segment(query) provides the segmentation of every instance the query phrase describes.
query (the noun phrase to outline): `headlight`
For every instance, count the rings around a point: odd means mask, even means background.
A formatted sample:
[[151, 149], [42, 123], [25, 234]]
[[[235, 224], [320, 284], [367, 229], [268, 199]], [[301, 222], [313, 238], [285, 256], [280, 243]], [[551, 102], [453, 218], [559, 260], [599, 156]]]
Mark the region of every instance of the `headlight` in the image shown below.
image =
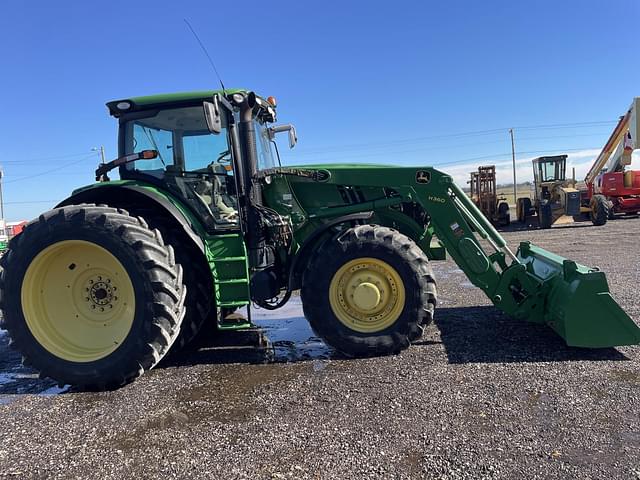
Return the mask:
[[236, 93], [232, 95], [232, 97], [233, 101], [237, 104], [241, 104], [244, 100], [245, 96], [243, 94], [239, 93]]
[[130, 109], [132, 105], [131, 102], [125, 101], [121, 101], [116, 104], [116, 108], [119, 110], [126, 110]]

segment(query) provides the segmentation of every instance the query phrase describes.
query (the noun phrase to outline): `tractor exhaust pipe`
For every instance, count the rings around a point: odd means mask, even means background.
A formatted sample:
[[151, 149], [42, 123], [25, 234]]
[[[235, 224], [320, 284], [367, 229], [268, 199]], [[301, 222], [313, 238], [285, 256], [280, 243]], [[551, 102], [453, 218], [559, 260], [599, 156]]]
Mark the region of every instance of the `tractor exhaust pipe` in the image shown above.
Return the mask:
[[253, 120], [253, 110], [256, 104], [256, 98], [254, 93], [250, 92], [244, 99], [240, 106], [240, 116], [239, 129], [241, 156], [243, 161], [244, 173], [245, 191], [248, 195], [251, 203], [261, 205], [261, 194], [259, 184], [254, 183], [254, 178], [257, 172], [257, 144], [255, 126]]
[[[240, 119], [238, 127], [242, 164], [244, 172], [243, 179], [247, 203], [244, 207], [246, 222], [245, 228], [250, 268], [255, 272], [252, 276], [252, 292], [259, 292], [259, 284], [271, 284], [269, 272], [275, 261], [275, 252], [267, 243], [263, 220], [260, 210], [262, 203], [262, 195], [260, 183], [255, 179], [258, 171], [257, 140], [253, 110], [256, 105], [256, 95], [250, 91], [245, 97], [240, 105]], [[266, 294], [266, 298], [270, 298], [278, 293], [276, 288], [273, 292]], [[274, 288], [267, 288], [268, 292]]]

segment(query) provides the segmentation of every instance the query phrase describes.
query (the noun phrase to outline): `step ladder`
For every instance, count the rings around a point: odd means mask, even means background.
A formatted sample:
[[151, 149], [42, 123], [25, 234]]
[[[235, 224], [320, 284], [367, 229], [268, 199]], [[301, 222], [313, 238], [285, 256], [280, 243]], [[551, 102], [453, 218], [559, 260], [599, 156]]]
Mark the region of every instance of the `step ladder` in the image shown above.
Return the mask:
[[208, 259], [214, 282], [214, 296], [218, 313], [218, 328], [225, 330], [233, 330], [251, 327], [250, 319], [243, 322], [234, 321], [225, 323], [220, 312], [224, 309], [240, 308], [247, 306], [248, 311], [250, 306], [249, 275], [246, 247], [241, 233], [228, 233], [210, 237], [208, 241]]

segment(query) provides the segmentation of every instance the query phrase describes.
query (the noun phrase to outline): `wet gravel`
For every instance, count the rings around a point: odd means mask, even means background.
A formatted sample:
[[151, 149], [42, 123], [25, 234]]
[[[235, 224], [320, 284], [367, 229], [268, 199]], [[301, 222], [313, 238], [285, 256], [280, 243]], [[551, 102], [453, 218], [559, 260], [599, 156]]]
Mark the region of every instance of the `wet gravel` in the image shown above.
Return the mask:
[[[146, 375], [134, 383], [114, 392], [89, 393], [61, 390], [19, 366], [18, 357], [7, 348], [7, 336], [0, 337], [0, 476], [19, 478], [354, 478], [475, 478], [640, 479], [640, 347], [596, 350], [569, 349], [547, 327], [514, 321], [495, 310], [477, 289], [471, 287], [453, 262], [435, 263], [441, 301], [436, 313], [436, 324], [430, 327], [423, 340], [399, 356], [361, 360], [341, 360], [313, 336], [305, 325], [297, 299], [281, 314], [284, 327], [278, 327], [278, 314], [256, 315], [277, 348], [269, 355], [230, 341], [222, 348], [207, 348]], [[585, 223], [554, 227], [551, 231], [513, 229], [504, 235], [512, 246], [525, 239], [582, 263], [600, 266], [607, 274], [613, 296], [637, 322], [640, 318], [640, 249], [640, 218], [618, 219], [598, 229]]]

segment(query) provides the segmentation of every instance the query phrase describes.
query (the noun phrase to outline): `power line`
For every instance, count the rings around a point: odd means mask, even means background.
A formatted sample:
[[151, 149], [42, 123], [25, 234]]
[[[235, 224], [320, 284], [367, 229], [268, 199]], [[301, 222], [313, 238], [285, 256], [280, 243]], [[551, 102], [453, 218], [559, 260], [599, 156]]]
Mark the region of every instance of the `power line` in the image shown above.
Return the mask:
[[[361, 153], [355, 150], [356, 156], [352, 155], [348, 158], [364, 157], [374, 155], [387, 155], [390, 153], [411, 153], [427, 151], [444, 150], [473, 146], [489, 145], [494, 144], [499, 144], [504, 142], [504, 140], [495, 140], [497, 141], [483, 142], [477, 142], [461, 144], [455, 144], [425, 147], [416, 149], [406, 150], [393, 150], [389, 152]], [[297, 155], [297, 157], [313, 156], [331, 154], [335, 155], [337, 153], [325, 152], [320, 152], [308, 153], [304, 152]], [[380, 150], [381, 148], [374, 146], [370, 149]]]
[[10, 180], [4, 182], [5, 184], [18, 182], [46, 175], [53, 172], [75, 165], [88, 159], [95, 156], [97, 154], [94, 152], [78, 160], [73, 161], [45, 171], [30, 175], [26, 176], [20, 177]]
[[[475, 161], [476, 160], [504, 157], [510, 157], [513, 152], [504, 153], [487, 155], [440, 163], [433, 165], [436, 166], [458, 164]], [[600, 147], [581, 147], [583, 148], [565, 149], [537, 150], [527, 151], [516, 151], [515, 154], [519, 155], [523, 154], [526, 155], [544, 153], [553, 153], [561, 151], [564, 152], [591, 150], [599, 150]], [[529, 159], [515, 161], [517, 163], [528, 163]]]
[[[411, 149], [407, 149], [387, 151], [379, 151], [389, 147], [373, 147], [359, 151], [355, 151], [347, 156], [341, 155], [344, 158], [362, 158], [385, 155], [396, 154], [401, 154], [427, 152], [442, 150], [450, 150], [468, 147], [473, 147], [496, 144], [508, 144], [508, 136], [505, 139], [487, 142], [478, 142], [457, 144], [459, 143], [435, 146], [429, 146]], [[521, 137], [521, 141], [525, 143], [529, 141], [556, 139], [579, 137], [593, 137], [605, 135], [607, 133], [596, 133], [592, 134], [579, 134], [573, 135]], [[300, 153], [295, 156], [298, 158], [334, 155], [339, 155], [339, 153], [323, 152], [317, 152], [313, 153]], [[376, 150], [369, 152], [365, 150]]]
[[87, 155], [87, 152], [83, 152], [81, 153], [69, 154], [56, 156], [46, 157], [41, 157], [23, 160], [4, 160], [0, 162], [2, 164], [16, 164], [37, 163], [44, 163], [50, 161], [48, 160], [53, 160], [69, 158], [82, 156]]
[[527, 136], [519, 136], [519, 140], [537, 140], [563, 138], [586, 137], [592, 137], [601, 136], [605, 135], [610, 134], [610, 130], [608, 130], [603, 132], [582, 134], [563, 135], [553, 136], [535, 136], [531, 137]]
[[575, 123], [555, 124], [548, 124], [528, 126], [513, 127], [513, 129], [523, 130], [544, 129], [567, 128], [572, 128], [580, 126], [601, 126], [613, 124], [617, 123], [617, 120], [604, 120], [602, 121], [580, 122]]
[[[376, 148], [384, 146], [391, 146], [400, 144], [415, 143], [423, 141], [474, 136], [481, 136], [503, 134], [508, 134], [510, 128], [499, 128], [497, 129], [481, 130], [429, 136], [407, 138], [384, 142], [335, 145], [307, 149], [298, 155], [324, 153], [366, 148]], [[601, 121], [581, 122], [557, 124], [545, 124], [513, 127], [514, 130], [520, 130], [557, 129], [585, 127], [596, 127], [616, 124], [617, 120], [605, 120]]]
[[[341, 160], [375, 157], [406, 154], [413, 153], [430, 152], [438, 150], [450, 150], [463, 147], [476, 146], [499, 143], [507, 146], [508, 141], [508, 137], [503, 140], [495, 142], [488, 142], [452, 145], [414, 149], [395, 150], [391, 152], [379, 152], [359, 153], [344, 155], [341, 156]], [[587, 148], [579, 148], [569, 149], [562, 147], [548, 149], [545, 151], [574, 151], [586, 149]], [[474, 157], [468, 160], [474, 160], [478, 159], [491, 158], [495, 156], [500, 156], [511, 155], [511, 153], [506, 154], [491, 154], [478, 157]], [[312, 160], [315, 162], [320, 163], [324, 161], [328, 161], [325, 156]], [[460, 161], [456, 160], [452, 163], [459, 163]], [[515, 152], [518, 154], [527, 152]]]
[[11, 205], [30, 204], [53, 203], [56, 203], [60, 201], [58, 200], [36, 200], [32, 201], [20, 201], [4, 202], [5, 205]]

